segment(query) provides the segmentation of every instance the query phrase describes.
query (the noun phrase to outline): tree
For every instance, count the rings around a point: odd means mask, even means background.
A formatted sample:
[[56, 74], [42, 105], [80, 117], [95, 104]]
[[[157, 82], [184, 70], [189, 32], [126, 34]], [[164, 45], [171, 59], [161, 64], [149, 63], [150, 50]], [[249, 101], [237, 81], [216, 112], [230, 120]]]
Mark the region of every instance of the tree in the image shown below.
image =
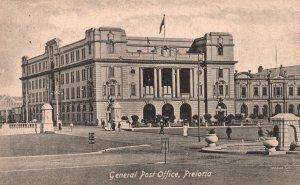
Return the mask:
[[128, 119], [128, 117], [127, 116], [123, 116], [122, 115], [121, 120], [127, 121]]
[[211, 122], [211, 118], [212, 118], [211, 114], [205, 114], [204, 117], [205, 120], [210, 123]]
[[230, 114], [226, 117], [226, 121], [229, 123], [227, 124], [231, 124], [231, 121], [236, 117], [232, 114]]
[[263, 114], [259, 114], [258, 117], [258, 119], [263, 119], [264, 117], [264, 115]]
[[139, 117], [136, 115], [132, 115], [131, 117], [133, 121], [133, 123], [132, 124], [136, 126], [138, 122]]
[[241, 114], [235, 114], [235, 119], [241, 121], [243, 119], [243, 115]]
[[253, 120], [257, 118], [257, 115], [252, 113], [252, 115], [251, 113], [249, 117]]

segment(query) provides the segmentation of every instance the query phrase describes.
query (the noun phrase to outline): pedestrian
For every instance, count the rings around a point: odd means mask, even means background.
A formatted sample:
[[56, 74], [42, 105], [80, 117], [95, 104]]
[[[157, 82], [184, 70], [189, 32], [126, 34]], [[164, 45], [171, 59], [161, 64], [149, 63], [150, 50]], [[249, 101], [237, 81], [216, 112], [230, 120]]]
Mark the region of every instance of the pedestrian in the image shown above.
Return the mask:
[[62, 129], [62, 125], [60, 121], [58, 127], [59, 125], [59, 131], [63, 130]]
[[118, 130], [120, 133], [121, 129], [121, 123], [119, 121], [118, 126]]
[[229, 140], [231, 140], [231, 136], [230, 136], [232, 132], [232, 130], [230, 126], [228, 126], [226, 130], [227, 138]]
[[161, 123], [160, 130], [159, 134], [163, 134], [164, 136], [164, 125], [165, 124]]
[[261, 139], [263, 139], [264, 134], [263, 133], [262, 127], [259, 127], [258, 130], [258, 140], [260, 143]]
[[112, 124], [112, 130], [115, 131], [115, 129], [116, 123], [114, 121]]
[[71, 133], [74, 126], [73, 123], [71, 123], [70, 125]]
[[105, 122], [106, 121], [102, 120], [101, 124], [104, 129], [105, 126]]
[[100, 120], [96, 119], [96, 126], [99, 126], [99, 121]]

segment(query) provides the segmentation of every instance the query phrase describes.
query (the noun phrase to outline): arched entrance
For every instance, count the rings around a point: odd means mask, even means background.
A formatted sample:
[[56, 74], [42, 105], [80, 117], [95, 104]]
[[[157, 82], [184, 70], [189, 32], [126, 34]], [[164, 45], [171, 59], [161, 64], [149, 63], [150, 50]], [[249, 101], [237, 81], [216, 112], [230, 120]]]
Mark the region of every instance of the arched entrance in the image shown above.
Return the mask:
[[290, 104], [288, 110], [288, 112], [294, 114], [294, 105]]
[[170, 104], [165, 104], [162, 108], [162, 116], [165, 118], [169, 118], [167, 119], [171, 118], [172, 115], [173, 117], [174, 113], [174, 109], [172, 105]]
[[281, 105], [277, 104], [275, 107], [275, 115], [279, 113], [281, 113]]
[[268, 106], [267, 105], [263, 105], [262, 112], [262, 113], [264, 116], [265, 117], [269, 116], [268, 115]]
[[186, 121], [190, 122], [192, 114], [191, 106], [189, 104], [185, 103], [181, 105], [180, 110], [180, 119], [184, 120], [188, 120]]
[[143, 119], [148, 122], [153, 122], [155, 121], [156, 111], [155, 107], [151, 104], [148, 104], [144, 106], [143, 113]]
[[258, 105], [254, 105], [253, 112], [254, 115], [258, 116], [259, 112], [259, 106]]
[[226, 115], [227, 117], [227, 107], [221, 100], [217, 105], [216, 109], [216, 113], [218, 121], [219, 124], [223, 123], [225, 120], [224, 121], [225, 117]]
[[241, 107], [240, 113], [243, 115], [245, 116], [243, 117], [247, 117], [248, 115], [248, 108], [246, 104], [243, 104]]

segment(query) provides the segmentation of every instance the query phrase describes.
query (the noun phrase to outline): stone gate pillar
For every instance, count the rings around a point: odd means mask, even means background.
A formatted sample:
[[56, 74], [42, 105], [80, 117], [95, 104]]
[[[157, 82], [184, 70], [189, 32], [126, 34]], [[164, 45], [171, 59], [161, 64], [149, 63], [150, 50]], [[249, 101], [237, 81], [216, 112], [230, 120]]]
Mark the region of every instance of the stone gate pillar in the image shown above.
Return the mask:
[[121, 123], [121, 107], [119, 103], [115, 102], [114, 101], [111, 107], [111, 117], [114, 122], [116, 122], [117, 125], [120, 121]]
[[295, 116], [294, 114], [288, 113], [280, 113], [271, 118], [274, 125], [278, 126], [279, 130], [278, 141], [279, 142], [278, 146], [279, 150], [287, 151], [290, 149], [290, 145], [293, 143], [297, 144], [299, 147], [300, 141], [300, 134], [299, 125], [300, 117]]
[[42, 106], [41, 110], [42, 108], [42, 118], [41, 129], [41, 133], [50, 132], [54, 132], [53, 122], [52, 117], [53, 113], [53, 109], [51, 105], [47, 103], [46, 103]]

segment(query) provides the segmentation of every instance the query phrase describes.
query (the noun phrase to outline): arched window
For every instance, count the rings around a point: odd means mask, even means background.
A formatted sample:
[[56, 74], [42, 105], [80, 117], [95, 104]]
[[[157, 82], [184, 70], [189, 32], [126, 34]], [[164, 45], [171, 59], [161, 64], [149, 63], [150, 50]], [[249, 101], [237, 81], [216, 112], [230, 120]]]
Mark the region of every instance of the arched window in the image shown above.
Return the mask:
[[266, 118], [268, 115], [268, 105], [263, 105], [262, 112], [262, 113]]
[[253, 111], [253, 115], [254, 113], [257, 117], [259, 113], [259, 106], [258, 105], [254, 105]]
[[241, 106], [240, 113], [244, 115], [244, 117], [247, 117], [248, 115], [248, 108], [246, 104], [244, 104]]
[[288, 112], [294, 114], [294, 105], [290, 104], [288, 110]]

